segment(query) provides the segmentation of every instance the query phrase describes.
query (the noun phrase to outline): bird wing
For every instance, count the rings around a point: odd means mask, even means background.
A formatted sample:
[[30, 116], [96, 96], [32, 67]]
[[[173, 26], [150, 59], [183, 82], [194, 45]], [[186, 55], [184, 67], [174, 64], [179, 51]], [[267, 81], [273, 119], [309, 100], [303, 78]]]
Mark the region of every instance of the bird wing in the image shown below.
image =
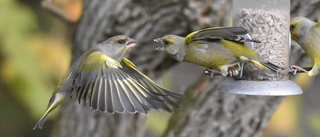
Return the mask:
[[187, 45], [188, 44], [195, 41], [212, 42], [213, 42], [224, 39], [236, 42], [260, 42], [247, 37], [248, 33], [248, 30], [242, 27], [212, 27], [214, 28], [209, 28], [196, 31], [191, 33], [185, 37], [184, 41]]
[[143, 86], [124, 71], [122, 70], [123, 66], [118, 62], [102, 53], [97, 51], [94, 51], [87, 55], [86, 60], [79, 64], [79, 67], [71, 72], [73, 80], [73, 89], [70, 98], [76, 98], [79, 102], [83, 101], [84, 105], [87, 103], [94, 109], [112, 113], [117, 112], [121, 113], [126, 111], [132, 113], [138, 112], [144, 114], [148, 114], [148, 110], [152, 109], [159, 110], [162, 108], [156, 102], [163, 102], [160, 97], [153, 93], [148, 89]]
[[[168, 105], [172, 105], [178, 107], [178, 105], [176, 105], [175, 100], [180, 98], [184, 95], [169, 91], [165, 89], [156, 83], [148, 77], [138, 70], [137, 70], [135, 66], [131, 61], [126, 58], [122, 58], [124, 59], [121, 62], [121, 63], [123, 67], [121, 69], [139, 83], [148, 89], [152, 92], [158, 95], [164, 102], [159, 102], [158, 105], [159, 105], [164, 109], [170, 112], [172, 111]], [[169, 103], [167, 104], [165, 103]]]

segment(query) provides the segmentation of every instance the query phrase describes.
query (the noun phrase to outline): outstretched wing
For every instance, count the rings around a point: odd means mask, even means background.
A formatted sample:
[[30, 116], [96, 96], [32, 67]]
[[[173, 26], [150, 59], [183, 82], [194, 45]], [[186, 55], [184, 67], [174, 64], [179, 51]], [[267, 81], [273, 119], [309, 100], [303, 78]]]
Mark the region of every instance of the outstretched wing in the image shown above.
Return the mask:
[[132, 113], [138, 112], [143, 114], [147, 114], [150, 109], [160, 110], [162, 108], [156, 102], [164, 102], [159, 96], [153, 93], [122, 70], [121, 64], [115, 60], [97, 51], [94, 51], [87, 55], [86, 61], [81, 62], [76, 69], [71, 70], [73, 82], [73, 90], [70, 97], [76, 99], [80, 102], [83, 101], [83, 104], [86, 105], [86, 103], [94, 109], [112, 113], [116, 112], [121, 113], [126, 111]]
[[179, 99], [184, 96], [183, 95], [169, 91], [165, 89], [156, 83], [148, 77], [138, 70], [136, 68], [134, 64], [129, 60], [125, 58], [122, 59], [121, 63], [123, 67], [121, 69], [139, 83], [148, 89], [153, 93], [154, 93], [160, 97], [160, 99], [164, 101], [165, 102], [157, 102], [158, 105], [162, 108], [170, 112], [173, 111], [170, 109], [170, 105], [178, 107], [179, 106], [175, 103], [177, 99]]

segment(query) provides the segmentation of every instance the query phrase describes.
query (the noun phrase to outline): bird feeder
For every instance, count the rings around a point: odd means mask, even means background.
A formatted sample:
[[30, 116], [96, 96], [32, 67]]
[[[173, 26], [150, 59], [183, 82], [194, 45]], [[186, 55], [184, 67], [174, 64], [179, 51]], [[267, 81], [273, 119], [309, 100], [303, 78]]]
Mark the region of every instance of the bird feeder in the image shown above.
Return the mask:
[[251, 47], [258, 55], [262, 59], [270, 62], [284, 68], [276, 74], [266, 69], [256, 66], [251, 63], [245, 63], [243, 67], [243, 75], [240, 80], [230, 79], [221, 82], [217, 87], [218, 91], [231, 93], [251, 95], [263, 95], [280, 96], [302, 94], [302, 89], [293, 82], [289, 80], [289, 65], [290, 41], [291, 41], [289, 29], [290, 19], [290, 1], [286, 0], [233, 0], [233, 26], [239, 26], [247, 28], [252, 39], [260, 41], [262, 43], [254, 43], [254, 47]]

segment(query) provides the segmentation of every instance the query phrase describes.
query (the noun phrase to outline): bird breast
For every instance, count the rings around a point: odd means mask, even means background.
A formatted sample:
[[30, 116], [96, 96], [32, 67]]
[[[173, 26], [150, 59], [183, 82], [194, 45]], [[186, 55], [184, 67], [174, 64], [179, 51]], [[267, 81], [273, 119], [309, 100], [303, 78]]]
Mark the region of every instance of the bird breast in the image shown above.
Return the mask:
[[185, 61], [188, 62], [200, 65], [201, 66], [209, 68], [219, 68], [224, 65], [229, 64], [235, 61], [236, 59], [230, 51], [220, 46], [209, 45], [205, 50], [204, 48], [190, 47], [188, 48], [186, 57]]

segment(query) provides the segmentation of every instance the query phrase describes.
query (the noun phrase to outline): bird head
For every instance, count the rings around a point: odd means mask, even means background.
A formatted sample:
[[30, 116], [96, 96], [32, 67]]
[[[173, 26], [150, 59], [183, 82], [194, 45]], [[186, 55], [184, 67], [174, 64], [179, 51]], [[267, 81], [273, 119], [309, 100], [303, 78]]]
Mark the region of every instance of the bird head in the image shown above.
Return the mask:
[[115, 59], [116, 58], [121, 58], [128, 53], [130, 49], [136, 46], [137, 44], [135, 40], [127, 36], [123, 35], [119, 35], [110, 38], [98, 44], [98, 50], [103, 52], [105, 54]]
[[290, 25], [291, 38], [300, 44], [301, 44], [301, 42], [305, 40], [307, 35], [309, 34], [306, 34], [311, 32], [310, 28], [316, 24], [316, 23], [309, 19], [304, 17], [296, 17], [291, 20]]
[[155, 42], [158, 42], [162, 44], [162, 46], [156, 48], [156, 50], [163, 51], [165, 52], [174, 58], [178, 61], [180, 62], [183, 61], [184, 58], [186, 53], [185, 49], [186, 49], [184, 42], [184, 38], [176, 35], [165, 35], [167, 36], [162, 36], [164, 37], [154, 39]]

